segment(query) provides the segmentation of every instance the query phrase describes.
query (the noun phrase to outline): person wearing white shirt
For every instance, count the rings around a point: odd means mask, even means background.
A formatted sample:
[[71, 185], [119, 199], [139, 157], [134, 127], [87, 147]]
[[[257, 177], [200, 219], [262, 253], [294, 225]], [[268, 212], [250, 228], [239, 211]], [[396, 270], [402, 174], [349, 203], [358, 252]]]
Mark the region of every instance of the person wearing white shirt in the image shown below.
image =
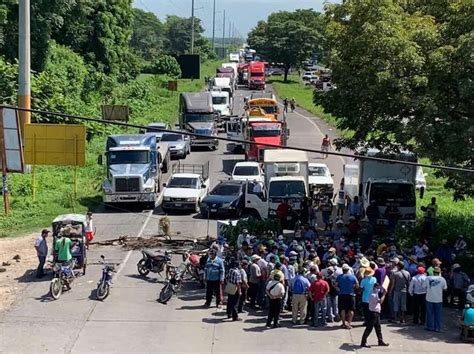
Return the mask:
[[275, 273], [273, 280], [269, 281], [266, 287], [266, 293], [269, 298], [269, 311], [266, 326], [270, 328], [273, 321], [273, 328], [280, 327], [279, 321], [279, 317], [281, 309], [281, 302], [284, 297], [285, 293], [285, 289], [283, 285], [280, 281], [281, 279], [280, 274]]
[[447, 288], [447, 284], [445, 279], [440, 275], [442, 270], [438, 267], [433, 268], [433, 276], [428, 276], [426, 279], [426, 287], [427, 291], [426, 296], [426, 321], [425, 330], [431, 331], [440, 332], [442, 323], [442, 315], [443, 293]]
[[425, 314], [426, 304], [426, 279], [425, 268], [421, 266], [417, 268], [417, 274], [411, 279], [408, 290], [410, 295], [413, 297], [413, 324], [419, 324], [424, 325], [426, 313]]

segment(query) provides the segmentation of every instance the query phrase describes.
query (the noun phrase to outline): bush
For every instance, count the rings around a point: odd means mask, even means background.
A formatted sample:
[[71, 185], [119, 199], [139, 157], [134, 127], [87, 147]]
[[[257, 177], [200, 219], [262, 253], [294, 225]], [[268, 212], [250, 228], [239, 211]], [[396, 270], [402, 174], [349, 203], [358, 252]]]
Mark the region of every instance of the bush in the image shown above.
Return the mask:
[[158, 59], [155, 66], [155, 73], [158, 74], [163, 75], [167, 75], [174, 78], [177, 78], [181, 76], [181, 70], [179, 65], [176, 59], [173, 57], [169, 55], [164, 55], [159, 58]]
[[225, 226], [223, 232], [224, 236], [227, 240], [228, 244], [235, 247], [238, 236], [242, 231], [243, 229], [247, 229], [251, 235], [257, 236], [260, 240], [262, 236], [271, 231], [276, 234], [280, 229], [279, 221], [274, 219], [261, 220], [257, 220], [253, 218], [249, 218], [247, 219], [240, 219], [235, 226]]

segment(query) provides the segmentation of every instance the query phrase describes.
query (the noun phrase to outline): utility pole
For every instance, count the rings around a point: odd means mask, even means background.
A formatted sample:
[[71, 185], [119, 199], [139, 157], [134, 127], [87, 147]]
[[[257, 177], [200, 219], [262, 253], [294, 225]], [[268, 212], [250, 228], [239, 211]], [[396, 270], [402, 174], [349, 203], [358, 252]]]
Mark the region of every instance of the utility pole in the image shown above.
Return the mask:
[[229, 44], [232, 45], [232, 42], [231, 29], [232, 22], [229, 21], [228, 32]]
[[225, 9], [223, 12], [223, 36], [222, 40], [223, 50], [223, 58], [227, 57], [226, 56], [225, 41], [225, 33], [226, 27], [225, 22], [226, 18], [225, 13]]
[[[19, 71], [18, 106], [21, 108], [31, 109], [31, 92], [30, 75], [31, 68], [30, 45], [30, 0], [19, 0], [19, 24], [18, 28], [19, 32], [19, 51], [18, 55], [19, 65]], [[31, 113], [26, 111], [19, 111], [20, 125], [21, 136], [23, 137], [25, 124], [29, 124], [31, 121]]]
[[194, 54], [194, 48], [195, 24], [194, 8], [194, 4], [195, 0], [192, 0], [192, 5], [191, 16], [192, 22], [191, 27], [191, 54]]
[[216, 0], [214, 0], [213, 3], [213, 17], [212, 34], [212, 49], [214, 53], [215, 51], [215, 29], [216, 11]]

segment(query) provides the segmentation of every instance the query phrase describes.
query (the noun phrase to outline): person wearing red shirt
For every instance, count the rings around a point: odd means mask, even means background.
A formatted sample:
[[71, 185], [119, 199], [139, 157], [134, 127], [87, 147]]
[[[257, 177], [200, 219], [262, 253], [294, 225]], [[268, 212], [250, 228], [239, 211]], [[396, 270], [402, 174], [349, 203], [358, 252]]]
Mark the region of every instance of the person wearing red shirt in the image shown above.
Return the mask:
[[288, 224], [288, 217], [290, 214], [292, 208], [291, 207], [288, 201], [288, 199], [284, 199], [278, 206], [276, 210], [276, 214], [278, 219], [280, 220], [280, 224], [283, 230]]
[[[313, 282], [308, 290], [310, 298], [314, 302], [312, 321], [311, 325], [315, 327], [318, 326], [326, 327], [326, 297], [330, 290], [329, 285], [323, 278], [321, 271], [316, 274], [317, 280]], [[319, 312], [321, 316], [319, 319]]]

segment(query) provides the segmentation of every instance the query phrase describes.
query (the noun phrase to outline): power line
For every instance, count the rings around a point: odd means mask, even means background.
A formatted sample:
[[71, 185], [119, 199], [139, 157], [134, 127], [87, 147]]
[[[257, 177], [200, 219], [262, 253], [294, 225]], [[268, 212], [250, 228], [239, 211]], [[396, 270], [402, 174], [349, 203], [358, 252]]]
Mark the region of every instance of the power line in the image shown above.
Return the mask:
[[[246, 140], [234, 139], [216, 136], [213, 139], [229, 142], [233, 142], [243, 144], [249, 144], [263, 146], [273, 148], [279, 148], [291, 150], [345, 157], [356, 159], [360, 159], [377, 161], [391, 163], [397, 163], [414, 166], [419, 166], [429, 168], [458, 172], [474, 173], [474, 169], [451, 166], [436, 165], [430, 164], [392, 159], [377, 157], [352, 154], [333, 151], [324, 151], [320, 150], [296, 147], [286, 146], [278, 144], [258, 143]], [[35, 109], [30, 109], [7, 105], [0, 105], [0, 108], [8, 108], [20, 111], [25, 111], [42, 115], [51, 115], [63, 118], [70, 118], [80, 120], [130, 128], [145, 129], [151, 131], [170, 133], [178, 133], [199, 138], [209, 138], [209, 135], [205, 135], [193, 133], [186, 131], [179, 131], [168, 129], [163, 129], [135, 124], [104, 120], [102, 119], [69, 114], [64, 113], [47, 111]]]

